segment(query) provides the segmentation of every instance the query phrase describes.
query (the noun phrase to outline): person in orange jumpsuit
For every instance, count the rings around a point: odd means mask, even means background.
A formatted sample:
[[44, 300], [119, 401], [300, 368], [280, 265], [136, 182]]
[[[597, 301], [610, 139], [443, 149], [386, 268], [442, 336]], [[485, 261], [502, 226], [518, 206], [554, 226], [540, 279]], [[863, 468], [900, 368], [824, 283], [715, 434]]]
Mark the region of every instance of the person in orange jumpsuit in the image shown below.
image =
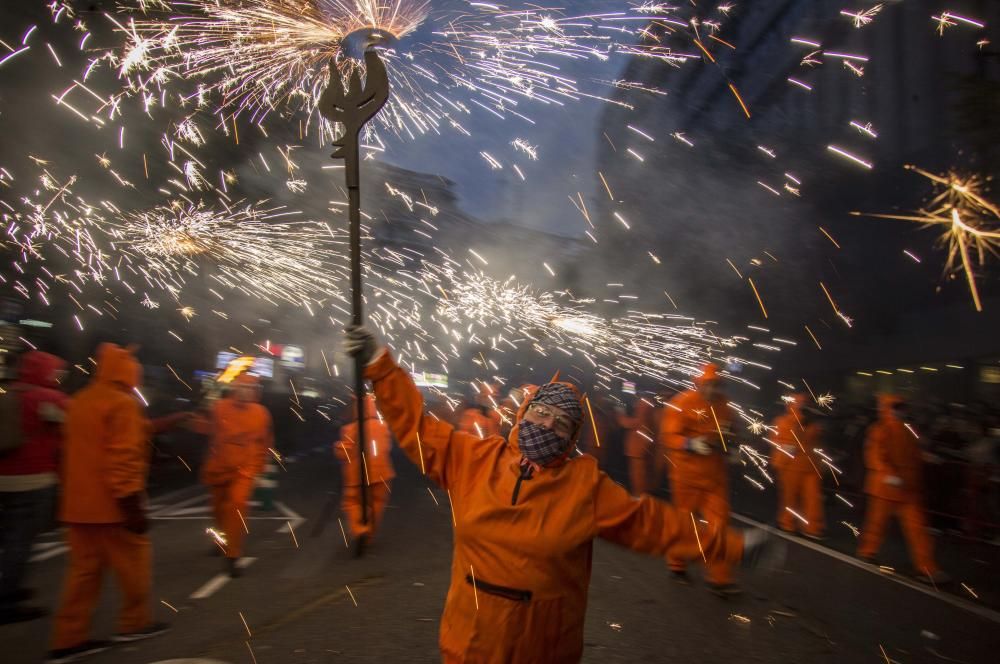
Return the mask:
[[267, 409], [259, 403], [260, 385], [257, 377], [243, 373], [234, 380], [230, 394], [215, 403], [209, 420], [201, 422], [200, 431], [210, 435], [210, 446], [207, 458], [201, 470], [201, 482], [210, 488], [216, 526], [223, 536], [218, 539], [225, 554], [227, 571], [234, 578], [242, 575], [238, 563], [247, 530], [248, 503], [258, 474], [263, 470], [269, 450], [273, 445], [272, 419]]
[[[717, 366], [708, 363], [700, 376], [695, 379], [695, 389], [678, 393], [662, 413], [661, 442], [669, 451], [672, 501], [678, 509], [702, 516], [713, 530], [726, 530], [730, 512], [724, 436], [732, 419], [732, 412], [724, 395]], [[731, 566], [726, 560], [720, 559], [706, 563], [706, 580], [710, 589], [721, 595], [739, 594], [740, 588], [733, 582]], [[671, 556], [668, 562], [677, 580], [687, 582], [687, 561], [679, 556]]]
[[873, 562], [883, 540], [887, 520], [894, 515], [899, 518], [918, 577], [925, 582], [944, 583], [949, 577], [939, 568], [933, 554], [933, 543], [927, 531], [923, 502], [922, 457], [917, 435], [906, 424], [907, 406], [897, 395], [885, 394], [878, 398], [878, 420], [868, 428], [865, 445], [865, 463], [867, 471], [865, 489], [868, 499], [865, 520], [859, 541], [858, 556], [869, 562]]
[[584, 420], [578, 391], [567, 383], [546, 383], [521, 404], [513, 430], [507, 439], [495, 436], [480, 440], [424, 413], [422, 396], [410, 377], [365, 327], [348, 327], [346, 349], [366, 366], [365, 376], [372, 381], [379, 408], [407, 457], [450, 495], [454, 522], [451, 582], [444, 609], [439, 642], [444, 662], [540, 662], [553, 663], [580, 661], [594, 538], [599, 537], [646, 554], [663, 556], [669, 551], [685, 558], [740, 560], [759, 560], [777, 547], [759, 530], [742, 535], [724, 528], [700, 528], [688, 515], [647, 495], [636, 498], [598, 469], [595, 458], [575, 452], [575, 443]]
[[655, 408], [645, 399], [638, 395], [633, 403], [631, 416], [623, 412], [618, 413], [617, 424], [625, 430], [623, 443], [624, 453], [628, 460], [628, 469], [630, 486], [633, 495], [640, 495], [648, 491], [650, 483], [650, 476], [649, 462], [652, 450], [654, 438], [654, 429], [653, 416]]
[[589, 412], [585, 407], [584, 414], [584, 420], [578, 446], [580, 450], [595, 457], [600, 467], [604, 467], [606, 463], [608, 445], [612, 429], [611, 408], [606, 397], [589, 398], [590, 405]]
[[480, 388], [475, 401], [475, 405], [464, 410], [459, 418], [458, 430], [483, 438], [499, 435], [502, 423], [500, 415], [494, 407], [491, 398], [495, 390], [491, 386], [484, 383]]
[[102, 344], [98, 350], [96, 371], [89, 385], [72, 397], [65, 418], [65, 436], [62, 459], [62, 487], [60, 519], [66, 526], [69, 556], [62, 597], [55, 621], [49, 662], [69, 661], [107, 648], [110, 643], [88, 640], [91, 616], [99, 597], [104, 573], [109, 567], [117, 577], [122, 596], [118, 631], [112, 642], [129, 642], [166, 632], [168, 625], [153, 620], [151, 600], [152, 556], [145, 506], [145, 493], [150, 451], [146, 434], [146, 422], [135, 391], [141, 381], [141, 367], [130, 351], [112, 344]]
[[[777, 473], [779, 500], [777, 520], [780, 528], [788, 532], [795, 532], [799, 528], [808, 538], [821, 539], [825, 528], [821, 477], [814, 454], [822, 436], [822, 429], [813, 410], [804, 406], [806, 397], [800, 393], [788, 398], [786, 412], [773, 420], [774, 435], [776, 446], [772, 453], [771, 464]], [[802, 516], [804, 523], [794, 515]]]
[[[357, 421], [349, 423], [341, 429], [339, 441], [334, 444], [334, 452], [341, 464], [343, 481], [342, 510], [347, 519], [354, 542], [354, 553], [359, 556], [365, 545], [371, 541], [381, 521], [391, 493], [391, 483], [395, 476], [391, 456], [392, 444], [389, 429], [378, 417], [373, 396], [368, 395], [365, 400], [365, 436], [368, 442], [365, 448], [364, 466], [359, 468], [360, 458], [357, 441], [358, 431]], [[368, 513], [366, 521], [362, 519], [361, 490], [361, 474], [364, 478], [364, 482], [368, 487]]]

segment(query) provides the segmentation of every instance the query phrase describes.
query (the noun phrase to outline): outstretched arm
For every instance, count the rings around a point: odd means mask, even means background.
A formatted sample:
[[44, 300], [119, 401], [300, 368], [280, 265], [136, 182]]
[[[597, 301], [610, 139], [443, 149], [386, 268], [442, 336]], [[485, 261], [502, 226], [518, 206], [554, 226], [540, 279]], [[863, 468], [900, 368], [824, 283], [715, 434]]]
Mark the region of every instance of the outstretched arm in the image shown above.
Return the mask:
[[686, 559], [725, 560], [738, 563], [743, 551], [743, 537], [723, 524], [699, 524], [689, 512], [682, 511], [669, 504], [646, 495], [637, 498], [632, 496], [605, 473], [600, 471], [594, 497], [597, 536], [638, 552], [661, 556], [669, 553]]

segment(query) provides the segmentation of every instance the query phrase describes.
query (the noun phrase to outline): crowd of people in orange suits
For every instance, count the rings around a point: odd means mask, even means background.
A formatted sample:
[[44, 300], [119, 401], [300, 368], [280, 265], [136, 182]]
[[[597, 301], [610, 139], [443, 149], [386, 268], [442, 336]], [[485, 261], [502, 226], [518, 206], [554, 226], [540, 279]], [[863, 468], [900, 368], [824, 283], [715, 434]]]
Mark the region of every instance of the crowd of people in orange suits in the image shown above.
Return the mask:
[[[598, 536], [665, 559], [676, 579], [687, 583], [689, 564], [704, 564], [707, 587], [721, 596], [738, 593], [732, 570], [759, 542], [730, 529], [729, 475], [735, 414], [726, 397], [723, 371], [710, 363], [694, 380], [691, 388], [671, 395], [639, 396], [629, 409], [603, 396], [584, 397], [575, 386], [560, 380], [508, 390], [480, 383], [468, 407], [457, 411], [453, 424], [440, 417], [425, 417], [422, 395], [370, 333], [353, 332], [354, 352], [365, 357], [375, 394], [365, 398], [364, 442], [355, 421], [344, 424], [332, 447], [342, 467], [342, 510], [358, 554], [376, 533], [391, 495], [393, 443], [433, 481], [451, 492], [456, 522], [452, 584], [443, 614], [441, 647], [446, 661], [477, 661], [482, 654], [489, 661], [516, 661], [529, 633], [550, 644], [553, 662], [579, 658], [592, 542]], [[214, 547], [224, 556], [227, 572], [238, 577], [251, 491], [275, 443], [271, 415], [259, 402], [262, 387], [255, 377], [244, 374], [206, 411], [148, 419], [141, 401], [142, 369], [131, 349], [103, 343], [90, 384], [68, 398], [60, 389], [62, 360], [34, 350], [21, 357], [19, 378], [5, 390], [16, 395], [22, 441], [0, 452], [0, 500], [3, 504], [0, 618], [4, 623], [37, 618], [45, 612], [26, 603], [25, 562], [58, 490], [58, 516], [70, 549], [62, 596], [55, 615], [49, 662], [69, 661], [112, 645], [162, 634], [169, 626], [153, 619], [151, 598], [152, 554], [145, 503], [151, 436], [180, 425], [208, 437], [200, 478], [210, 493], [216, 522]], [[937, 583], [948, 580], [936, 562], [924, 512], [921, 449], [902, 398], [884, 394], [879, 400], [879, 418], [867, 431], [864, 453], [867, 505], [857, 555], [873, 562], [891, 516], [899, 519], [918, 575]], [[778, 497], [776, 521], [780, 529], [820, 540], [824, 534], [821, 413], [805, 395], [787, 396], [784, 411], [768, 425], [766, 434]], [[110, 642], [90, 639], [90, 620], [107, 570], [113, 572], [123, 596], [117, 633]], [[601, 470], [619, 428], [631, 491], [621, 488]], [[552, 620], [571, 627], [566, 639], [541, 639]], [[651, 497], [666, 473], [672, 505]], [[479, 612], [470, 611], [471, 590], [478, 592]], [[510, 600], [523, 603], [516, 616], [508, 615]], [[490, 561], [506, 560], [502, 571]]]

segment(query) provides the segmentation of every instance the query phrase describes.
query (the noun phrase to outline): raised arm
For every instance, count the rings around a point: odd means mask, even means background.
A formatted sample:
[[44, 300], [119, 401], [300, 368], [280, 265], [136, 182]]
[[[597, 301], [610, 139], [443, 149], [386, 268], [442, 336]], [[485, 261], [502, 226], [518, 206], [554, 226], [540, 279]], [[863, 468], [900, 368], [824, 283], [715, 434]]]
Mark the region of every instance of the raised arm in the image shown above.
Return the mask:
[[421, 394], [408, 373], [397, 364], [385, 348], [377, 349], [372, 334], [362, 328], [351, 328], [348, 333], [348, 346], [366, 361], [365, 377], [372, 381], [378, 408], [406, 456], [438, 485], [446, 489], [454, 488], [461, 476], [463, 464], [474, 446], [484, 444], [473, 435], [454, 431], [453, 426], [426, 413]]

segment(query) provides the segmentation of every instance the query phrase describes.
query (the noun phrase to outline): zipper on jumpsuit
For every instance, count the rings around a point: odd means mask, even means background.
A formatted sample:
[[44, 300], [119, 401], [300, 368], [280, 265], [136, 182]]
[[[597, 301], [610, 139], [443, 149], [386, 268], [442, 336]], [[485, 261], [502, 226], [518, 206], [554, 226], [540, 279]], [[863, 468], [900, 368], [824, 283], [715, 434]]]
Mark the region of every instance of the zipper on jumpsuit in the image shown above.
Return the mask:
[[517, 480], [512, 494], [511, 505], [516, 505], [522, 481], [527, 479], [528, 480], [532, 479], [533, 470], [532, 466], [528, 463], [526, 459], [522, 458], [520, 465], [520, 473]]

